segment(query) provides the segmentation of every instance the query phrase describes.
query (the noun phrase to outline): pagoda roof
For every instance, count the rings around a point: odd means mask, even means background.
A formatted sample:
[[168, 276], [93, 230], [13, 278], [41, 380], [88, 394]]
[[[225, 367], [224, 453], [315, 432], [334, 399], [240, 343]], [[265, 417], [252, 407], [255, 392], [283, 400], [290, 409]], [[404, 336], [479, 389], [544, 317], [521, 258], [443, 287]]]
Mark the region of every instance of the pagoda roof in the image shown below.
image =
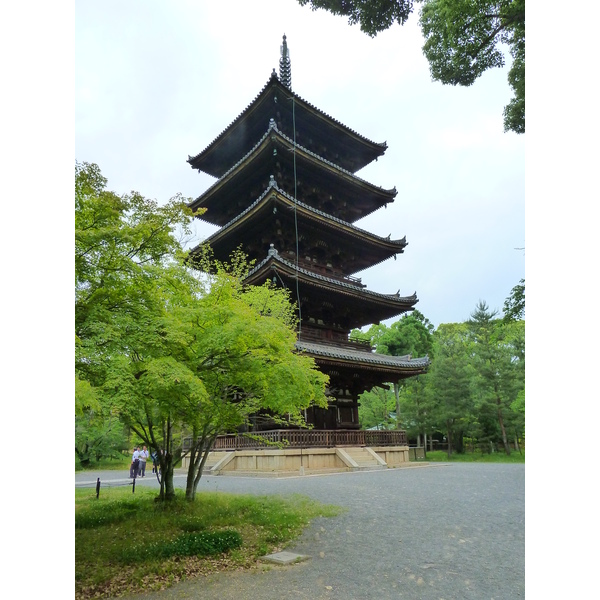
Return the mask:
[[[267, 257], [250, 270], [243, 282], [251, 285], [261, 283], [270, 278], [275, 277], [288, 288], [294, 293], [296, 283], [311, 287], [311, 300], [318, 303], [325, 300], [335, 308], [333, 319], [338, 319], [343, 328], [356, 328], [390, 318], [411, 310], [418, 301], [416, 292], [410, 296], [400, 296], [399, 291], [395, 294], [384, 294], [367, 290], [364, 285], [351, 278], [335, 278], [315, 272], [295, 264], [281, 256], [275, 248], [271, 246]], [[299, 295], [303, 297], [302, 288]], [[307, 301], [302, 300], [301, 306]]]
[[[188, 157], [188, 163], [194, 168], [219, 178], [234, 164], [252, 148], [271, 118], [275, 119], [283, 130], [307, 148], [353, 173], [362, 168], [383, 154], [387, 147], [386, 143], [376, 143], [357, 133], [317, 108], [293, 92], [280, 82], [275, 72], [257, 96], [236, 119], [203, 150], [196, 155]], [[296, 131], [294, 136], [294, 123]]]
[[[303, 200], [311, 198], [315, 205], [319, 200], [311, 196], [310, 189], [315, 181], [328, 198], [327, 210], [349, 222], [356, 221], [393, 201], [397, 193], [396, 188], [386, 189], [374, 185], [296, 143], [277, 128], [276, 122], [272, 118], [266, 131], [255, 145], [216, 182], [188, 206], [195, 210], [200, 207], [208, 209], [201, 219], [216, 225], [223, 225], [231, 215], [243, 210], [253, 198], [245, 195], [264, 186], [273, 172], [281, 171], [282, 164], [287, 166], [289, 193], [292, 191], [294, 173], [297, 171], [300, 189], [297, 193]], [[321, 209], [326, 207], [316, 206]]]
[[[344, 252], [344, 272], [350, 275], [375, 265], [403, 251], [407, 244], [406, 237], [395, 240], [378, 236], [372, 233], [298, 201], [284, 191], [278, 188], [277, 183], [272, 178], [268, 187], [249, 207], [226, 224], [202, 243], [210, 245], [217, 259], [223, 261], [227, 260], [235, 248], [241, 245], [243, 250], [252, 258], [257, 258], [258, 251], [262, 254], [271, 240], [263, 241], [266, 236], [281, 239], [282, 234], [276, 235], [276, 218], [280, 224], [287, 223], [289, 242], [285, 245], [287, 249], [295, 249], [295, 217], [302, 225], [301, 230], [305, 232], [309, 226], [315, 233], [315, 244], [324, 243], [320, 240], [329, 240], [325, 244]], [[198, 246], [190, 252], [194, 253]]]
[[359, 367], [386, 371], [397, 376], [413, 376], [418, 374], [425, 373], [430, 363], [428, 356], [413, 359], [410, 355], [400, 356], [390, 356], [378, 353], [327, 344], [298, 340], [295, 344], [296, 350], [307, 353], [319, 362], [326, 361], [332, 363], [345, 365], [349, 363], [355, 368]]

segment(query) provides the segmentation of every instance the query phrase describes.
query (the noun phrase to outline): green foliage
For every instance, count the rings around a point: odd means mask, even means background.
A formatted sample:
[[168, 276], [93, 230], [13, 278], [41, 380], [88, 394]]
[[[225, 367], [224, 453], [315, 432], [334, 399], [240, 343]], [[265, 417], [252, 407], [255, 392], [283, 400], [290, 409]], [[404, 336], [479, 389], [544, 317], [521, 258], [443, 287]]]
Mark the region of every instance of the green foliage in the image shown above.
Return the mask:
[[[360, 396], [359, 416], [363, 429], [376, 426], [415, 429], [423, 426], [425, 415], [420, 406], [424, 400], [424, 379], [420, 377], [393, 383], [394, 387], [394, 394], [380, 388], [376, 388]], [[434, 351], [432, 337], [434, 326], [417, 309], [410, 314], [406, 315], [389, 327], [380, 324], [372, 325], [366, 333], [356, 330], [352, 331], [350, 338], [369, 342], [379, 353], [395, 356], [432, 357]], [[405, 406], [401, 411], [400, 396], [404, 398]], [[396, 410], [395, 420], [390, 419], [390, 412]], [[408, 416], [403, 410], [408, 409]]]
[[78, 412], [92, 414], [93, 407], [102, 406], [93, 413], [95, 420], [116, 416], [151, 450], [159, 451], [162, 473], [161, 498], [174, 498], [173, 466], [181, 457], [184, 430], [192, 439], [187, 495], [192, 500], [201, 475], [204, 457], [218, 434], [235, 429], [246, 422], [250, 414], [268, 410], [273, 416], [290, 415], [290, 419], [300, 423], [302, 410], [313, 403], [326, 406], [325, 388], [328, 378], [317, 369], [313, 359], [294, 352], [296, 316], [287, 292], [268, 284], [258, 288], [244, 288], [241, 280], [249, 268], [244, 255], [237, 251], [226, 265], [213, 260], [209, 249], [199, 252], [189, 264], [174, 231], [188, 233], [192, 214], [179, 195], [162, 206], [135, 193], [122, 197], [105, 190], [106, 182], [96, 165], [76, 165], [76, 375], [79, 389]]
[[432, 78], [447, 84], [469, 86], [488, 69], [502, 66], [506, 63], [501, 44], [508, 44], [514, 61], [508, 76], [515, 97], [505, 109], [505, 129], [523, 133], [525, 128], [524, 92], [525, 86], [524, 72], [525, 56], [525, 0], [424, 0], [420, 16], [420, 22], [425, 40], [423, 51], [429, 63]]
[[467, 462], [490, 463], [508, 463], [521, 464], [525, 462], [525, 453], [511, 453], [511, 456], [501, 452], [493, 452], [495, 453], [476, 451], [469, 451], [462, 453], [453, 453], [450, 457], [445, 451], [428, 451], [426, 460], [432, 462]]
[[448, 456], [455, 450], [462, 451], [462, 434], [469, 430], [469, 425], [473, 418], [472, 409], [471, 382], [476, 374], [472, 364], [472, 356], [473, 348], [468, 337], [468, 330], [465, 324], [442, 324], [434, 334], [436, 353], [436, 358], [428, 374], [429, 396], [433, 398], [433, 402], [436, 428], [444, 432], [448, 442]]
[[522, 416], [511, 410], [511, 405], [524, 387], [525, 373], [524, 357], [525, 359], [524, 322], [520, 321], [508, 323], [495, 319], [496, 312], [490, 311], [485, 302], [479, 302], [468, 323], [471, 337], [474, 344], [474, 353], [473, 360], [477, 375], [473, 382], [473, 392], [481, 426], [478, 436], [482, 440], [493, 439], [500, 434], [506, 453], [511, 453], [508, 443], [510, 430], [518, 434], [524, 425]]
[[397, 392], [395, 419], [390, 418], [395, 406], [392, 392], [379, 387], [361, 395], [359, 412], [363, 428], [378, 426], [388, 427], [393, 426], [406, 430], [411, 440], [426, 435], [441, 434], [447, 439], [449, 455], [464, 453], [466, 443], [486, 449], [492, 444], [502, 444], [507, 454], [511, 453], [509, 443], [523, 439], [525, 424], [525, 322], [521, 318], [524, 312], [524, 279], [505, 301], [505, 318], [500, 320], [484, 301], [478, 304], [468, 322], [456, 324], [441, 324], [436, 331], [418, 311], [389, 326], [373, 325], [368, 332], [352, 331], [352, 338], [365, 340], [376, 346], [378, 352], [413, 352], [418, 356], [425, 351], [433, 360], [426, 374], [404, 380], [393, 385]]
[[242, 546], [242, 538], [239, 532], [235, 530], [228, 529], [217, 531], [204, 531], [197, 533], [185, 533], [170, 541], [159, 541], [144, 545], [134, 546], [121, 553], [120, 560], [124, 563], [135, 563], [141, 560], [156, 559], [164, 559], [179, 556], [211, 556], [221, 554]]
[[[104, 454], [98, 459], [93, 460], [92, 456], [90, 456], [90, 462], [84, 466], [81, 463], [79, 458], [76, 453], [75, 462], [75, 471], [79, 472], [86, 469], [90, 469], [102, 471], [115, 470], [122, 471], [130, 469], [131, 459], [129, 448], [127, 448], [127, 451], [116, 454], [111, 451], [110, 455]], [[129, 447], [129, 442], [127, 442], [127, 446]]]
[[503, 310], [504, 316], [503, 318], [505, 322], [524, 320], [525, 316], [525, 280], [521, 278], [520, 283], [513, 287], [509, 296], [505, 301]]
[[75, 412], [76, 416], [83, 416], [87, 410], [100, 410], [101, 406], [98, 400], [97, 392], [88, 381], [80, 379], [79, 375], [76, 372], [75, 381]]
[[431, 356], [433, 351], [432, 334], [434, 327], [425, 316], [416, 309], [410, 314], [403, 315], [401, 319], [390, 326], [379, 324], [372, 325], [366, 333], [356, 330], [352, 330], [350, 338], [368, 342], [375, 348], [378, 353], [394, 356], [410, 355], [416, 357]]
[[162, 589], [177, 580], [215, 570], [237, 570], [253, 565], [260, 556], [273, 551], [279, 545], [297, 537], [313, 518], [338, 515], [341, 509], [330, 505], [324, 505], [303, 496], [288, 497], [237, 495], [221, 493], [200, 493], [196, 503], [186, 502], [182, 493], [177, 492], [171, 503], [155, 503], [155, 491], [139, 486], [134, 495], [130, 489], [118, 488], [102, 489], [98, 500], [94, 490], [76, 489], [75, 569], [76, 598], [113, 597], [127, 593]]
[[360, 24], [360, 30], [372, 37], [391, 26], [396, 22], [401, 25], [405, 23], [413, 9], [413, 0], [297, 0], [302, 7], [308, 3], [312, 10], [325, 9], [335, 15], [347, 16], [350, 25]]
[[411, 14], [415, 2], [422, 4], [419, 21], [425, 41], [423, 51], [429, 63], [432, 79], [446, 84], [469, 86], [487, 69], [504, 66], [505, 60], [502, 45], [508, 45], [512, 59], [512, 65], [508, 74], [508, 81], [515, 96], [504, 109], [504, 131], [525, 132], [525, 0], [413, 0], [305, 0], [297, 0], [302, 6], [308, 4], [314, 10], [322, 8], [336, 15], [347, 16], [351, 25], [359, 24], [362, 31], [371, 37], [397, 23], [403, 25]]
[[120, 452], [129, 448], [123, 425], [116, 416], [100, 411], [89, 410], [75, 417], [75, 450], [81, 466], [85, 468], [91, 466], [93, 460], [96, 464], [103, 459], [118, 459], [122, 456]]
[[361, 426], [365, 429], [376, 427], [383, 429], [394, 429], [397, 421], [390, 416], [395, 407], [395, 401], [394, 394], [390, 390], [379, 387], [376, 387], [371, 390], [363, 393], [360, 397], [360, 403], [359, 410]]

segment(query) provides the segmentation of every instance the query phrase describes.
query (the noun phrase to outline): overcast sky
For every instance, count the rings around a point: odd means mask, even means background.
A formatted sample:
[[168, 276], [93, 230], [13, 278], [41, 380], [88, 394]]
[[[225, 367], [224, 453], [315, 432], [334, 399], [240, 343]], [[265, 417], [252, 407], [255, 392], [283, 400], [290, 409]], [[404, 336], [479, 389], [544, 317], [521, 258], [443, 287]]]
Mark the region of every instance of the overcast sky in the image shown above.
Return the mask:
[[[121, 194], [134, 190], [163, 203], [178, 192], [195, 199], [215, 181], [191, 168], [185, 160], [201, 151], [235, 119], [261, 91], [278, 62], [282, 35], [286, 33], [291, 60], [293, 92], [368, 139], [389, 144], [385, 156], [357, 173], [362, 178], [385, 189], [397, 186], [396, 201], [356, 224], [376, 234], [409, 240], [404, 254], [358, 274], [371, 291], [408, 295], [416, 291], [419, 298], [417, 307], [433, 324], [466, 321], [480, 299], [499, 310], [514, 285], [524, 276], [525, 218], [525, 136], [503, 132], [502, 109], [511, 97], [507, 79], [507, 67], [486, 73], [469, 88], [447, 86], [431, 81], [416, 13], [403, 28], [399, 24], [371, 39], [344, 18], [298, 6], [297, 0], [262, 0], [231, 2], [128, 2], [105, 0], [98, 2], [76, 2], [75, 21], [75, 159], [98, 163], [111, 189]], [[216, 230], [199, 222], [196, 242]]]

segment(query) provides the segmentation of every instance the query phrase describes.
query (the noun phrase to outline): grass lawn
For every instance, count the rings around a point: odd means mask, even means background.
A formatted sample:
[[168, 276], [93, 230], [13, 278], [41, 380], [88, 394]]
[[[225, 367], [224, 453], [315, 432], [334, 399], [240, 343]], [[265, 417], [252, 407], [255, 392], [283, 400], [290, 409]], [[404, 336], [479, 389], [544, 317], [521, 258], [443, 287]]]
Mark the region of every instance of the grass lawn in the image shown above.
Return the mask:
[[75, 459], [75, 471], [79, 472], [87, 470], [128, 470], [131, 463], [131, 456], [122, 454], [116, 458], [106, 458], [99, 461], [91, 460], [88, 469], [84, 469], [81, 465], [77, 457]]
[[219, 571], [254, 567], [261, 556], [281, 550], [286, 543], [298, 536], [313, 518], [337, 516], [343, 509], [332, 505], [324, 505], [303, 496], [288, 497], [237, 495], [215, 492], [198, 493], [194, 502], [187, 502], [181, 490], [173, 502], [163, 504], [155, 501], [157, 491], [139, 487], [133, 497], [129, 489], [118, 488], [102, 490], [98, 500], [93, 489], [75, 489], [75, 573], [76, 599], [83, 599], [114, 596], [146, 590], [162, 589], [182, 579]]
[[432, 462], [471, 462], [494, 463], [525, 463], [525, 452], [513, 451], [508, 456], [505, 452], [484, 453], [477, 451], [460, 454], [454, 453], [449, 457], [446, 451], [428, 451], [426, 460]]

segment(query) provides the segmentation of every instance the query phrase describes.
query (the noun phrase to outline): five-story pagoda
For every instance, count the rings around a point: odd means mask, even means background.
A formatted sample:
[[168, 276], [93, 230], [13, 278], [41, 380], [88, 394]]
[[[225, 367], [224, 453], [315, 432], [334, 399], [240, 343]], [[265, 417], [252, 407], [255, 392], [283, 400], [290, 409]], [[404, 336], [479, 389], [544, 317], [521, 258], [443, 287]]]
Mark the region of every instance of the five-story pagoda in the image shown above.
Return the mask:
[[369, 291], [354, 274], [403, 252], [407, 243], [405, 238], [393, 240], [376, 236], [353, 224], [360, 219], [393, 201], [397, 192], [376, 187], [354, 174], [386, 151], [386, 144], [372, 142], [324, 113], [292, 92], [289, 54], [284, 34], [278, 76], [275, 70], [258, 96], [207, 148], [187, 161], [195, 168], [219, 179], [190, 205], [193, 209], [207, 208], [200, 218], [221, 228], [207, 239], [217, 259], [227, 261], [233, 250], [239, 247], [256, 263], [244, 282], [248, 284], [262, 284], [268, 279], [291, 290], [299, 311], [297, 350], [312, 356], [321, 370], [330, 376], [329, 395], [335, 399], [327, 409], [314, 408], [307, 411], [306, 422], [319, 429], [358, 429], [358, 395], [372, 387], [423, 373], [429, 364], [428, 358], [392, 357], [374, 353], [369, 345], [349, 340], [351, 330], [397, 316], [413, 309], [418, 300], [416, 294], [406, 297]]

